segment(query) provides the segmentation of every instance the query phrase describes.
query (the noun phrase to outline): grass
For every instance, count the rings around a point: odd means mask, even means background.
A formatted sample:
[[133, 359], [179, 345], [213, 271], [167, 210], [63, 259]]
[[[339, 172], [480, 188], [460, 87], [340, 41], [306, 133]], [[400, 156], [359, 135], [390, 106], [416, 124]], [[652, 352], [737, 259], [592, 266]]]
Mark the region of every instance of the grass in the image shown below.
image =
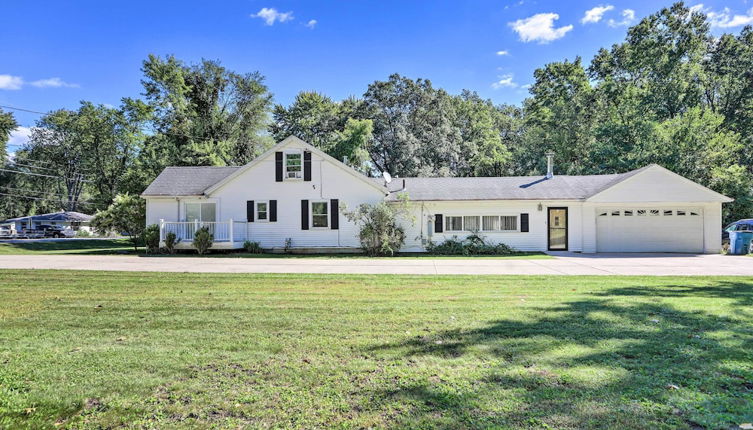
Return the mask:
[[0, 244], [0, 255], [25, 254], [135, 254], [134, 249], [132, 244], [126, 239], [77, 239], [73, 240], [65, 239], [66, 240], [48, 241], [39, 241], [35, 240], [27, 241], [19, 241], [12, 243], [4, 242]]
[[[27, 241], [11, 243], [0, 243], [0, 255], [37, 254], [121, 255], [139, 255], [146, 256], [143, 246], [137, 254], [130, 241], [126, 239], [102, 239], [100, 240], [71, 240], [49, 241]], [[364, 255], [355, 253], [327, 254], [274, 254], [270, 253], [254, 254], [240, 251], [220, 252], [214, 252], [203, 256], [217, 258], [328, 258], [369, 258]], [[540, 252], [522, 252], [510, 255], [455, 256], [442, 256], [418, 253], [399, 254], [392, 258], [410, 258], [459, 259], [477, 258], [486, 259], [547, 259], [553, 257]], [[184, 251], [170, 256], [188, 256], [195, 257], [198, 255], [193, 251]], [[168, 256], [161, 254], [147, 256], [151, 257]]]
[[753, 421], [753, 278], [729, 277], [460, 277], [183, 274], [46, 271], [2, 271], [0, 279], [0, 428], [235, 428], [240, 427], [337, 428], [731, 428]]

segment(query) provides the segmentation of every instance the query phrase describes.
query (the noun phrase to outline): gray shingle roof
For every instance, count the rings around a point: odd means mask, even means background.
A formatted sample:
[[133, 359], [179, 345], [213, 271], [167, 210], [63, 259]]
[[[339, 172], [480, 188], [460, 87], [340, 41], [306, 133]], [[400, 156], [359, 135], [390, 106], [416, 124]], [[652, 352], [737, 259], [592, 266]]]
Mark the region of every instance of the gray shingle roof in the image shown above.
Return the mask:
[[233, 173], [241, 167], [237, 166], [228, 167], [208, 166], [200, 166], [198, 167], [167, 167], [146, 189], [142, 194], [144, 196], [188, 196], [201, 195], [205, 190]]
[[592, 196], [642, 171], [650, 166], [620, 174], [571, 176], [567, 175], [556, 175], [549, 179], [542, 176], [494, 177], [395, 178], [389, 185], [391, 201], [396, 199], [397, 193], [402, 187], [404, 179], [406, 187], [405, 191], [412, 201], [480, 200], [582, 200]]
[[[76, 222], [89, 222], [93, 219], [92, 215], [82, 213], [73, 211], [63, 211], [57, 212], [30, 216], [33, 221], [53, 221]], [[17, 221], [26, 220], [30, 217], [25, 216], [5, 220], [4, 222], [12, 222]]]

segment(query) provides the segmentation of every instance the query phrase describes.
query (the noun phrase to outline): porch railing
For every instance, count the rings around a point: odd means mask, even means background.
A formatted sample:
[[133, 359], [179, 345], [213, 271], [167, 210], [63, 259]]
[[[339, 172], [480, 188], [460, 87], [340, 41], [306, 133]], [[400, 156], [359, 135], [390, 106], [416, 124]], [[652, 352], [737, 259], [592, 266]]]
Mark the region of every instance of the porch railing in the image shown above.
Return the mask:
[[176, 222], [160, 220], [160, 241], [163, 242], [167, 234], [171, 232], [174, 233], [179, 241], [188, 242], [193, 241], [196, 232], [200, 229], [205, 227], [214, 237], [214, 242], [242, 242], [246, 239], [247, 231], [245, 222], [234, 221], [231, 219], [227, 221], [214, 222], [188, 221]]

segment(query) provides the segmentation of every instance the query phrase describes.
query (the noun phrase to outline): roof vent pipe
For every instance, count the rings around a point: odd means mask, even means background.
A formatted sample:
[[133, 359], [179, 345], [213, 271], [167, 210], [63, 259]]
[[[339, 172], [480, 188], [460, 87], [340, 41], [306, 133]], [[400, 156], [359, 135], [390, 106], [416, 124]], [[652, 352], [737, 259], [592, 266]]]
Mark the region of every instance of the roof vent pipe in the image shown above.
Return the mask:
[[554, 176], [553, 171], [553, 159], [554, 155], [555, 155], [553, 151], [549, 151], [546, 153], [547, 161], [547, 168], [546, 179], [550, 179]]

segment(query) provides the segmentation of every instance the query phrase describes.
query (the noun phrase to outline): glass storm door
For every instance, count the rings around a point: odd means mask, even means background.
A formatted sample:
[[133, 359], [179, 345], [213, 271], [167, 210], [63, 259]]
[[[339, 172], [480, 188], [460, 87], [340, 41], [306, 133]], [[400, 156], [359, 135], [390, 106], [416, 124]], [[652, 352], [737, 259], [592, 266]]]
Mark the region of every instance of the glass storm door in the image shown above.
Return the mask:
[[568, 217], [567, 208], [556, 208], [550, 207], [548, 210], [548, 250], [567, 250], [568, 234], [567, 229]]

